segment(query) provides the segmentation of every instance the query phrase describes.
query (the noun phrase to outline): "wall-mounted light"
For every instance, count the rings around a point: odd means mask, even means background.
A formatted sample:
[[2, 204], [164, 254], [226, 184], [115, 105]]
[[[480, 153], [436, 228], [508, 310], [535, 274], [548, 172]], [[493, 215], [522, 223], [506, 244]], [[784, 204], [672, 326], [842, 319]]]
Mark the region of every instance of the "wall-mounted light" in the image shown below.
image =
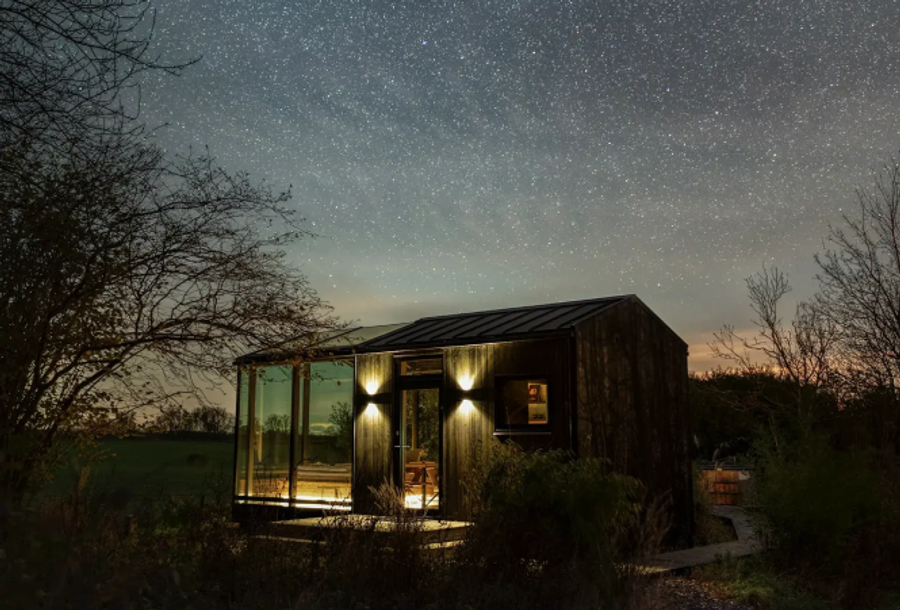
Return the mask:
[[375, 417], [380, 413], [377, 406], [374, 402], [369, 402], [366, 407], [364, 413], [369, 417]]
[[468, 373], [461, 375], [458, 379], [458, 383], [460, 388], [464, 391], [469, 391], [473, 388], [474, 384], [474, 376]]
[[459, 410], [464, 414], [468, 414], [474, 412], [475, 408], [473, 403], [470, 399], [466, 399], [461, 402]]
[[371, 396], [376, 394], [379, 388], [379, 384], [377, 380], [371, 379], [366, 382], [365, 385], [366, 392]]

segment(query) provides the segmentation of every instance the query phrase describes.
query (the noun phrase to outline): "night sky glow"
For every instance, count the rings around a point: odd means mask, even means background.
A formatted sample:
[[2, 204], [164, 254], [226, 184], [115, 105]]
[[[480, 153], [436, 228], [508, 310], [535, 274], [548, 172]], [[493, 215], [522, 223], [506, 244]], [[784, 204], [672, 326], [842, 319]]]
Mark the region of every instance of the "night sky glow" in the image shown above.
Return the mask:
[[430, 2], [157, 0], [157, 47], [170, 61], [203, 56], [182, 78], [158, 76], [144, 83], [142, 117], [152, 125], [169, 123], [156, 140], [171, 151], [207, 146], [228, 169], [248, 171], [280, 188], [293, 185], [293, 202], [320, 238], [293, 246], [291, 256], [342, 318], [368, 324], [395, 322], [429, 315], [635, 292], [691, 344], [692, 369], [710, 365], [706, 343], [723, 323], [750, 326], [744, 278], [769, 263], [788, 271], [799, 298], [813, 294], [814, 255], [829, 226], [854, 207], [854, 187], [871, 183], [871, 173], [900, 149], [900, 4], [892, 1], [569, 1]]

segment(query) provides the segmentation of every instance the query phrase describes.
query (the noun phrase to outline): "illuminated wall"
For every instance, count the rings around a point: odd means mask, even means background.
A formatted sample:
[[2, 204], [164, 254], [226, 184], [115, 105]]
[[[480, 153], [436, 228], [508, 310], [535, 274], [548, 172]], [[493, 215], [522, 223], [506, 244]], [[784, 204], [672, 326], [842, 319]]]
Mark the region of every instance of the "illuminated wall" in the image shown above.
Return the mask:
[[375, 511], [374, 500], [370, 488], [391, 480], [392, 433], [391, 426], [391, 411], [393, 396], [393, 356], [389, 354], [363, 354], [356, 357], [356, 380], [354, 414], [354, 437], [355, 455], [353, 488], [354, 511], [363, 513]]
[[465, 503], [464, 492], [461, 482], [472, 463], [480, 447], [491, 441], [493, 436], [493, 357], [494, 347], [490, 345], [471, 346], [447, 348], [444, 352], [445, 380], [444, 405], [446, 416], [444, 430], [443, 509], [445, 514], [459, 518], [465, 516]]

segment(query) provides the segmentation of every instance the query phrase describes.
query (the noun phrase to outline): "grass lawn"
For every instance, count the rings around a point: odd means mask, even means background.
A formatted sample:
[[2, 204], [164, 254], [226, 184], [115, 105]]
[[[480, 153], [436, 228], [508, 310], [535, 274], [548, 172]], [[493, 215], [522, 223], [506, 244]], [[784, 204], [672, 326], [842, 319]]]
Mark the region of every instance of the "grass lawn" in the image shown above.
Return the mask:
[[83, 464], [89, 464], [88, 484], [103, 490], [123, 490], [138, 498], [153, 495], [207, 495], [220, 494], [224, 497], [231, 495], [234, 444], [227, 442], [200, 440], [176, 440], [152, 438], [148, 439], [104, 439], [91, 453], [98, 453], [102, 460], [94, 463], [83, 457], [73, 459], [75, 466], [63, 465], [43, 490], [48, 495], [63, 495], [69, 493], [77, 476], [76, 471]]
[[900, 607], [900, 591], [890, 590], [877, 591], [873, 599], [864, 604], [852, 599], [841, 604], [839, 599], [841, 592], [837, 582], [822, 574], [813, 574], [776, 568], [761, 555], [744, 558], [721, 558], [715, 563], [695, 569], [692, 575], [694, 579], [710, 584], [721, 596], [765, 610], [840, 610], [844, 608], [867, 608], [871, 610], [895, 610]]

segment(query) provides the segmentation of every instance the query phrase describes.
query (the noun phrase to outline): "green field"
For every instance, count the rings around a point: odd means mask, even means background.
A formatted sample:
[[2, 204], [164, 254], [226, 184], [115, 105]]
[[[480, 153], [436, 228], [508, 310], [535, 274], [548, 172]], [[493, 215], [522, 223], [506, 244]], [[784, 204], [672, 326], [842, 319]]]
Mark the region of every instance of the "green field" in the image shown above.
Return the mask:
[[89, 463], [88, 486], [102, 491], [123, 490], [136, 497], [167, 495], [218, 496], [226, 499], [231, 493], [234, 445], [230, 442], [199, 440], [139, 439], [110, 439], [101, 441], [98, 447], [91, 450], [92, 455], [99, 452], [102, 461], [94, 462], [83, 457], [72, 460], [72, 464], [63, 465], [44, 489], [45, 494], [57, 496], [69, 493], [77, 479], [76, 470]]

